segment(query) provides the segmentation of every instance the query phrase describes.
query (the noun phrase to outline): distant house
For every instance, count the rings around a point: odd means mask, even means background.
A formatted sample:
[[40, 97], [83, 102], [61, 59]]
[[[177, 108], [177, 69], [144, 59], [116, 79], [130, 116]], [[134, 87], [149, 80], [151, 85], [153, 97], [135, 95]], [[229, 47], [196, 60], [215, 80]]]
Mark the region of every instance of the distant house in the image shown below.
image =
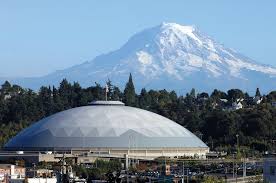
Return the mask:
[[212, 104], [212, 108], [215, 109], [218, 105], [218, 103], [217, 102], [213, 102]]
[[244, 100], [244, 98], [239, 98], [238, 97], [237, 102], [243, 102]]
[[255, 96], [253, 100], [254, 104], [258, 104], [257, 105], [261, 103], [263, 99], [261, 96]]
[[226, 99], [224, 99], [220, 98], [220, 99], [213, 102], [212, 104], [213, 108], [218, 107], [216, 106], [221, 106], [222, 105], [223, 106], [227, 104], [228, 100]]
[[221, 102], [227, 103], [229, 101], [226, 99], [220, 99]]
[[11, 98], [12, 96], [9, 94], [5, 94], [4, 96], [4, 100], [7, 100]]
[[240, 102], [233, 102], [232, 105], [231, 109], [234, 110], [242, 109], [243, 107], [242, 103]]
[[243, 107], [242, 101], [244, 101], [244, 99], [242, 98], [237, 99], [235, 102], [232, 102], [232, 106], [228, 109], [232, 110], [236, 110], [244, 108]]
[[200, 95], [199, 97], [198, 95], [198, 100], [201, 101], [205, 101], [209, 99], [208, 96]]

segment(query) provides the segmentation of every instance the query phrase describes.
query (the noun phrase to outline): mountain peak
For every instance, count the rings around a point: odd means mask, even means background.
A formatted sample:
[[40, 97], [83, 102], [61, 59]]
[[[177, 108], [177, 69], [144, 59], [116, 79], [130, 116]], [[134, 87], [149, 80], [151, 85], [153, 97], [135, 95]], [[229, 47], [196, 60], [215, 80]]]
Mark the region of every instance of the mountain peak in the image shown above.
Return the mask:
[[162, 40], [171, 44], [174, 44], [179, 41], [183, 43], [187, 38], [189, 38], [193, 40], [198, 44], [202, 45], [202, 42], [198, 36], [199, 33], [198, 32], [194, 26], [185, 25], [181, 25], [176, 23], [167, 22], [163, 22], [160, 26], [160, 35], [161, 39], [165, 39], [166, 40]]
[[[259, 64], [237, 52], [223, 46], [204, 34], [193, 26], [176, 24], [178, 23], [164, 22], [159, 25], [140, 32], [131, 37], [126, 44], [117, 50], [97, 57], [91, 61], [39, 78], [24, 80], [22, 81], [28, 84], [23, 86], [34, 88], [30, 83], [34, 82], [39, 86], [57, 84], [61, 79], [66, 78], [70, 81], [78, 81], [84, 86], [89, 86], [93, 82], [102, 82], [107, 81], [109, 77], [114, 84], [123, 87], [130, 73], [132, 73], [134, 81], [138, 90], [142, 88], [155, 89], [171, 89], [181, 93], [189, 91], [192, 87], [200, 91], [211, 91], [214, 89], [226, 90], [232, 88], [239, 88], [248, 91], [255, 91], [258, 86], [264, 91], [275, 89], [276, 73], [276, 68]], [[14, 82], [18, 84], [22, 84], [22, 82]]]
[[191, 32], [195, 31], [195, 27], [190, 25], [183, 25], [172, 22], [162, 22], [161, 25], [161, 29], [166, 29], [164, 30], [169, 29], [177, 31], [180, 31], [184, 33]]

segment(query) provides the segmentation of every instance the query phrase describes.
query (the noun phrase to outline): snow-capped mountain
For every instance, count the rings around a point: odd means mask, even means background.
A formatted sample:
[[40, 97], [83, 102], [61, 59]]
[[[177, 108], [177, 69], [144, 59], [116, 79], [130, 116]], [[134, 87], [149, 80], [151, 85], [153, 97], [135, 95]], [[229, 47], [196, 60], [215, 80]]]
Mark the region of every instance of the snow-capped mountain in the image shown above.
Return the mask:
[[89, 86], [94, 84], [94, 82], [103, 83], [109, 79], [115, 84], [123, 88], [127, 80], [130, 73], [132, 73], [135, 84], [138, 91], [142, 88], [164, 89], [175, 90], [179, 93], [183, 93], [195, 88], [199, 91], [211, 91], [215, 88], [225, 90], [232, 88], [239, 88], [251, 92], [255, 91], [258, 86], [265, 92], [276, 89], [276, 68], [255, 62], [234, 50], [227, 48], [201, 32], [196, 28], [192, 26], [184, 26], [174, 23], [162, 23], [161, 25], [148, 29], [136, 34], [124, 45], [118, 50], [99, 56], [88, 62], [63, 70], [57, 71], [43, 77], [18, 79], [13, 81], [26, 87], [36, 88], [42, 85], [49, 85], [58, 84], [64, 77], [71, 81], [77, 81], [83, 86]]

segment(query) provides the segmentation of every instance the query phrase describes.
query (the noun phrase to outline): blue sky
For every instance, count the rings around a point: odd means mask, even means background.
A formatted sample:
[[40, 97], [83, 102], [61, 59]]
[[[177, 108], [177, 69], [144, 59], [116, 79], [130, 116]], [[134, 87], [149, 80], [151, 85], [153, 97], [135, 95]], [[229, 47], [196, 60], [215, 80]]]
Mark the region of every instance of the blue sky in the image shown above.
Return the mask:
[[268, 64], [276, 66], [276, 58], [275, 54], [276, 48], [276, 10], [276, 1], [270, 0], [263, 1], [241, 0], [192, 0], [188, 1], [182, 0], [139, 0], [135, 1], [123, 0], [101, 0], [97, 1], [89, 0], [74, 1], [66, 0], [62, 1], [50, 0], [45, 1], [13, 0], [13, 1], [0, 1], [0, 76], [39, 76], [80, 63], [91, 60], [97, 55], [111, 51], [120, 47], [135, 33], [149, 27], [155, 26], [163, 22], [175, 22], [180, 24], [193, 25], [197, 26], [201, 31], [209, 35], [226, 46], [235, 49], [261, 63]]

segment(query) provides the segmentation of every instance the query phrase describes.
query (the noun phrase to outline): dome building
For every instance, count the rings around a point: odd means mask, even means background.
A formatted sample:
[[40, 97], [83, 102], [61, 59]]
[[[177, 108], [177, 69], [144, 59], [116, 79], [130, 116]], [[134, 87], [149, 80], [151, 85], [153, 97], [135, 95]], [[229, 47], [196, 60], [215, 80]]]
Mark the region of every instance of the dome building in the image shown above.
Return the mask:
[[204, 158], [209, 149], [201, 140], [185, 128], [170, 120], [157, 114], [144, 110], [132, 107], [125, 106], [124, 103], [116, 101], [96, 101], [87, 106], [79, 107], [60, 112], [43, 119], [35, 123], [22, 131], [8, 142], [4, 147], [5, 150], [14, 151], [51, 152], [68, 152], [72, 155], [90, 154], [90, 156], [113, 157], [135, 156], [144, 159], [156, 158], [163, 156], [173, 157], [186, 156], [196, 156]]

